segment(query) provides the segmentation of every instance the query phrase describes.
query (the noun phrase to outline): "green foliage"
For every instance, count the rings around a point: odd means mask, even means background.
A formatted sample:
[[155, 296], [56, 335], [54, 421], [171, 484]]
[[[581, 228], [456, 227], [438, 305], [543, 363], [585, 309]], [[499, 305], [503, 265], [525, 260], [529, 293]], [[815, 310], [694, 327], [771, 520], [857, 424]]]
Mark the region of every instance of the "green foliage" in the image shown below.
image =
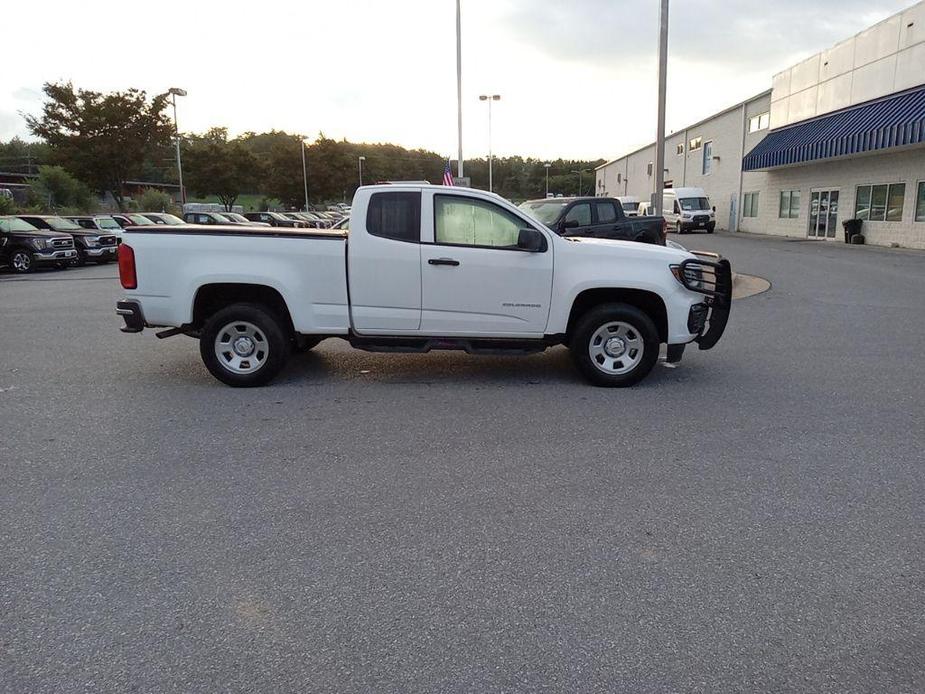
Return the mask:
[[14, 200], [10, 198], [4, 196], [0, 196], [0, 215], [10, 215], [15, 213], [17, 208]]
[[50, 150], [47, 144], [43, 142], [27, 142], [17, 137], [15, 137], [6, 143], [0, 143], [0, 170], [7, 172], [20, 173], [36, 173], [38, 165], [49, 162], [50, 156]]
[[172, 212], [175, 208], [173, 199], [168, 193], [152, 188], [145, 188], [135, 201], [138, 210], [144, 212]]
[[50, 211], [57, 211], [64, 208], [86, 211], [93, 207], [93, 196], [90, 190], [85, 184], [78, 180], [62, 167], [43, 165], [38, 168], [38, 175], [32, 184], [32, 194], [29, 199], [31, 203], [37, 204]]
[[164, 111], [167, 104], [167, 94], [161, 94], [149, 99], [144, 91], [133, 89], [105, 94], [88, 90], [76, 89], [68, 83], [45, 83], [44, 88], [46, 99], [41, 116], [27, 116], [26, 121], [31, 132], [49, 144], [53, 161], [61, 164], [98, 191], [110, 191], [121, 206], [123, 184], [141, 171], [146, 157], [153, 151], [164, 146], [169, 140], [173, 127]]
[[255, 155], [240, 142], [236, 140], [228, 141], [226, 128], [213, 128], [203, 135], [191, 137], [184, 156], [185, 186], [195, 194], [201, 196], [215, 195], [227, 210], [231, 210], [237, 198], [247, 187], [255, 185], [259, 178], [259, 163]]

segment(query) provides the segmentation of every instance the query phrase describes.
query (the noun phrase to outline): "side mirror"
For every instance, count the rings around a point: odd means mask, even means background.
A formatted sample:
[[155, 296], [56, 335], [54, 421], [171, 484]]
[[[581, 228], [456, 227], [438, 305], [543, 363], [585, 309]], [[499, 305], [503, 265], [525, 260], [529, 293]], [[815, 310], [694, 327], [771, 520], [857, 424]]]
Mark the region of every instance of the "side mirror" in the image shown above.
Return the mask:
[[715, 214], [716, 210], [716, 208], [715, 204], [712, 208], [712, 210]]
[[579, 228], [579, 221], [575, 219], [565, 220], [560, 224], [560, 228], [563, 230], [575, 228]]
[[532, 228], [525, 228], [519, 230], [517, 246], [518, 249], [531, 252], [541, 252], [546, 250], [546, 243], [545, 236], [537, 230]]

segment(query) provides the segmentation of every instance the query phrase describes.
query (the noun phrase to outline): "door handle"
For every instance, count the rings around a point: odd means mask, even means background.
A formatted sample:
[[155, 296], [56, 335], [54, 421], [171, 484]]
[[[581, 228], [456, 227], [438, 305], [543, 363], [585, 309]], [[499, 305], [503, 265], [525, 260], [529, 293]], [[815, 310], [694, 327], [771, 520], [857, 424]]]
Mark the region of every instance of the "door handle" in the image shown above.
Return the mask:
[[437, 258], [435, 259], [428, 259], [428, 263], [432, 265], [438, 265], [457, 266], [461, 263], [457, 260], [449, 258]]

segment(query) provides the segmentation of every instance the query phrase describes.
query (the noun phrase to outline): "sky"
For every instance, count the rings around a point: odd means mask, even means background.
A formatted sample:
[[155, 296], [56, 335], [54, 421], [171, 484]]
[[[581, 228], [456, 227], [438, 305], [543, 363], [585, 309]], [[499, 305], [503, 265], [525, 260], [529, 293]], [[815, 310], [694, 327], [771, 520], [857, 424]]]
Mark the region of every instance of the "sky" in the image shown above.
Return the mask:
[[[201, 132], [213, 126], [226, 126], [232, 134], [280, 129], [314, 138], [318, 134], [355, 141], [388, 142], [457, 156], [455, 0], [160, 0], [152, 4], [104, 0], [46, 0], [40, 4], [19, 2], [3, 6], [5, 67], [0, 73], [0, 141], [28, 134], [21, 113], [40, 113], [43, 82], [68, 80], [82, 88], [104, 91], [137, 87], [153, 94], [175, 86], [189, 91], [178, 103], [180, 131]], [[485, 156], [488, 148], [488, 112], [479, 94], [501, 94], [492, 107], [492, 148], [495, 154], [555, 158], [610, 159], [655, 140], [658, 0], [462, 0], [464, 158]], [[772, 75], [912, 4], [911, 0], [672, 0], [670, 14], [667, 126], [674, 131], [769, 88]]]

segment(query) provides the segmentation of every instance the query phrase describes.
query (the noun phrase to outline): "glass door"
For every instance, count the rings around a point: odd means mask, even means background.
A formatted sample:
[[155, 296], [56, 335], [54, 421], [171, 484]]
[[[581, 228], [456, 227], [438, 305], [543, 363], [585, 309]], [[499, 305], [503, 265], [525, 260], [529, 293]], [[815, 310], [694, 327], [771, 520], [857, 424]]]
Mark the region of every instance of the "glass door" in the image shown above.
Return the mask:
[[811, 191], [808, 237], [813, 238], [835, 238], [836, 234], [839, 194], [838, 190]]

